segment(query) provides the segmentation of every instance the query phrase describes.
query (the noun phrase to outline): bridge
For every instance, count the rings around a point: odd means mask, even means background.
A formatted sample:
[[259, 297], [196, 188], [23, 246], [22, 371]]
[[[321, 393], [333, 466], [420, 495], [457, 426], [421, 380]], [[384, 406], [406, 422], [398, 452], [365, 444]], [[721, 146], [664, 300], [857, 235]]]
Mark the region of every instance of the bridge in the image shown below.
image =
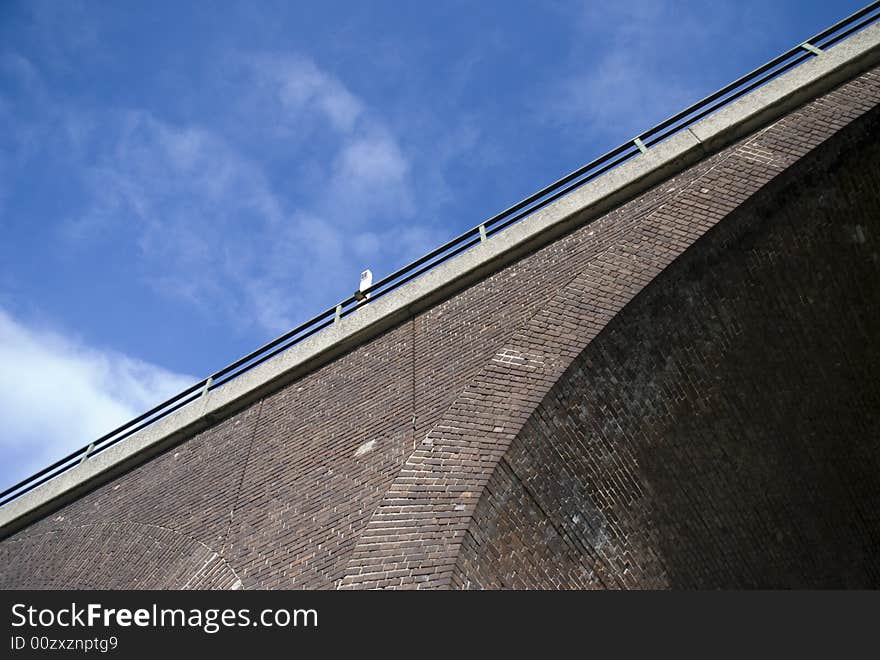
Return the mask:
[[630, 588], [879, 587], [880, 579], [880, 199], [880, 3], [873, 4], [371, 286], [337, 305], [0, 495], [0, 588], [310, 588]]

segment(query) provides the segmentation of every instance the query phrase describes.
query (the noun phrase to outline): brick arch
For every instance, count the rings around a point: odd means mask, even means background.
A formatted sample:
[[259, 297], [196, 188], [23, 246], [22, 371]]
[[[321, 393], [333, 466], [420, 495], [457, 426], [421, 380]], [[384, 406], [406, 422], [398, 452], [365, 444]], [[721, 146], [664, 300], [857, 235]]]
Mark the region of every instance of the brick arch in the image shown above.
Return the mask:
[[456, 566], [490, 479], [534, 412], [573, 362], [630, 302], [685, 251], [770, 182], [782, 186], [805, 155], [870, 109], [864, 99], [878, 100], [878, 75], [874, 71], [812, 102], [751, 137], [710, 157], [687, 175], [674, 178], [581, 230], [589, 244], [594, 233], [593, 252], [585, 266], [552, 296], [541, 309], [517, 329], [469, 383], [409, 457], [360, 536], [338, 587], [343, 588], [445, 588], [462, 586], [462, 566]]
[[874, 115], [821, 147], [747, 201], [661, 273], [612, 319], [557, 380], [517, 435], [488, 480], [458, 554], [452, 584], [461, 588], [876, 588], [880, 583], [880, 559], [875, 552], [880, 526], [880, 290], [880, 116]]
[[[0, 546], [0, 566], [25, 565], [2, 580], [5, 589], [239, 589], [242, 584], [236, 571], [219, 553], [201, 542], [169, 528], [129, 521], [106, 521], [64, 528], [60, 527], [44, 533], [23, 536]], [[42, 559], [47, 553], [59, 559], [49, 567]], [[117, 570], [117, 564], [125, 562], [126, 571]]]

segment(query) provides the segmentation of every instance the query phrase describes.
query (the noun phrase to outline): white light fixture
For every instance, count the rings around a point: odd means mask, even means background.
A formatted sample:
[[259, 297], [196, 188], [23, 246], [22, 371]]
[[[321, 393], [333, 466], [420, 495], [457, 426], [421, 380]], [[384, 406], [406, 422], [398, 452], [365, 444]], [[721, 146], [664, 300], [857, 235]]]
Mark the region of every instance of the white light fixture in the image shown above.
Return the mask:
[[360, 274], [360, 283], [358, 291], [355, 292], [354, 296], [359, 301], [369, 298], [370, 293], [364, 293], [372, 284], [372, 274], [371, 270], [367, 269]]

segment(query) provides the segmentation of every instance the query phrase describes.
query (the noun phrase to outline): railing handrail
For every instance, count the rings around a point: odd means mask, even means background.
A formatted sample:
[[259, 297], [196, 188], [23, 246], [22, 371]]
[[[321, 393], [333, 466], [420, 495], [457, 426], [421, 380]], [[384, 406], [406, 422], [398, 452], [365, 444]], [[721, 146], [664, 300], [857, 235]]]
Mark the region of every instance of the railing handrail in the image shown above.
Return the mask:
[[156, 406], [0, 493], [0, 507], [110, 447], [253, 368], [378, 298], [390, 292], [522, 219], [687, 127], [879, 19], [880, 0], [875, 1], [757, 68], [599, 157], [575, 170], [382, 279], [363, 291], [369, 298], [354, 295], [246, 355]]

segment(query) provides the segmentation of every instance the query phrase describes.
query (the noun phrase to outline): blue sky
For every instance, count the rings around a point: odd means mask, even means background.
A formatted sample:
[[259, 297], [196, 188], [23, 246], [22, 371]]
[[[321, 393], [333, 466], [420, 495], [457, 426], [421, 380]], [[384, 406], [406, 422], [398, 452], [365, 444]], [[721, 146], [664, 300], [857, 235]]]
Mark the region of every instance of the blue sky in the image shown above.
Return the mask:
[[382, 276], [858, 9], [866, 0], [535, 2], [271, 2], [5, 2], [0, 3], [0, 487], [16, 481], [351, 294], [364, 267]]

